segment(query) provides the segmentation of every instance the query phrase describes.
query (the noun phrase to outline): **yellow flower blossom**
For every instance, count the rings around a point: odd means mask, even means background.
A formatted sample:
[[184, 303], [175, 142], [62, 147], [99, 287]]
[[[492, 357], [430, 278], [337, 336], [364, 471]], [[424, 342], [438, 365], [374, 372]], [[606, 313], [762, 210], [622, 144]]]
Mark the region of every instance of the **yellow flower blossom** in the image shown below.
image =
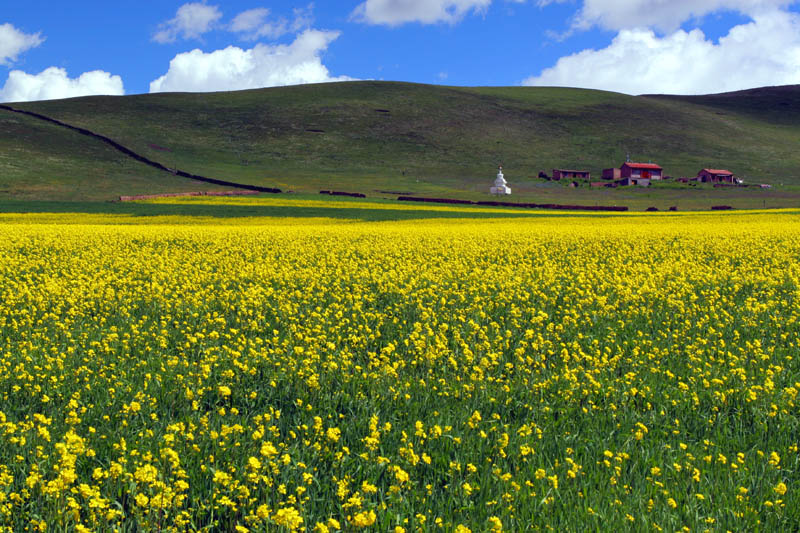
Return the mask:
[[298, 511], [293, 507], [279, 508], [272, 516], [272, 519], [275, 524], [285, 527], [291, 531], [294, 531], [301, 527], [303, 520]]
[[[211, 198], [113, 207], [109, 209], [202, 209], [274, 213], [276, 208], [299, 210], [314, 217], [218, 217], [0, 213], [0, 530], [72, 528], [183, 531], [202, 526], [257, 531], [417, 530], [498, 531], [524, 527], [533, 515], [540, 530], [581, 530], [586, 519], [635, 520], [636, 528], [706, 530], [724, 522], [714, 505], [725, 501], [741, 529], [761, 529], [788, 514], [791, 471], [799, 448], [786, 429], [796, 426], [799, 383], [797, 288], [800, 284], [800, 218], [797, 210], [782, 212], [575, 214], [493, 206], [410, 206], [367, 199], [339, 204], [293, 195], [228, 200]], [[754, 424], [778, 429], [754, 434], [745, 451], [733, 426], [719, 422], [744, 405]], [[390, 218], [412, 216], [413, 220], [387, 223], [351, 220], [377, 212]], [[319, 213], [344, 209], [349, 219], [318, 218]], [[269, 105], [264, 113], [281, 115], [280, 105]], [[695, 506], [704, 513], [675, 513]], [[774, 477], [763, 484], [765, 467]]]
[[352, 526], [359, 528], [365, 528], [373, 525], [377, 518], [375, 512], [371, 510], [358, 512], [349, 521]]

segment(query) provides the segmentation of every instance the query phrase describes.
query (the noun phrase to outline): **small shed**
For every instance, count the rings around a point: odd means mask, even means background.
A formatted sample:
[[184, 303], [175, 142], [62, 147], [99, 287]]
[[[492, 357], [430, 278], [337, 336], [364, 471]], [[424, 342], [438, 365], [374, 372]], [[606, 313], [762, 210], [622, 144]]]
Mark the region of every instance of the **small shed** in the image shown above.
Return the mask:
[[733, 184], [739, 182], [730, 171], [721, 169], [712, 169], [704, 168], [697, 175], [698, 180], [707, 183], [729, 183]]
[[553, 180], [568, 179], [582, 179], [589, 180], [591, 175], [589, 171], [579, 170], [553, 169]]
[[607, 180], [616, 180], [621, 178], [621, 170], [618, 168], [609, 168], [607, 169], [603, 169], [602, 174], [602, 179]]

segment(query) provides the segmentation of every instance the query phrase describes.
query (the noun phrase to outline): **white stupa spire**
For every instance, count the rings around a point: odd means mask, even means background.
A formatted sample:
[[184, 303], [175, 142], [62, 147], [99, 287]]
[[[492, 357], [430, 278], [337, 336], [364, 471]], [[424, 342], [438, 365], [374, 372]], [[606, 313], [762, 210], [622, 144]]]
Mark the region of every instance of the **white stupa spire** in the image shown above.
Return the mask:
[[502, 171], [502, 165], [500, 165], [497, 176], [494, 182], [494, 186], [490, 187], [490, 193], [500, 195], [510, 195], [512, 190], [508, 187]]

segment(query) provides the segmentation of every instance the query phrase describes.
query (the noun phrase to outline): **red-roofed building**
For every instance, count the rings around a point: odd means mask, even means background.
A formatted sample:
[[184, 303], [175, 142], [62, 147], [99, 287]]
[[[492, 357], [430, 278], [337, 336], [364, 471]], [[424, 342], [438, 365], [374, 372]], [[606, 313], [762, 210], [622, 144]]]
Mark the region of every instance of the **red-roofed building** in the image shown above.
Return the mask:
[[661, 166], [651, 163], [638, 163], [627, 161], [619, 169], [615, 168], [603, 169], [602, 178], [608, 180], [612, 180], [617, 185], [627, 186], [628, 185], [649, 186], [652, 180], [661, 180], [663, 177], [663, 170]]
[[740, 182], [729, 170], [715, 169], [703, 169], [698, 173], [697, 177], [699, 181], [711, 183], [729, 183], [734, 184]]
[[622, 178], [630, 178], [633, 180], [643, 179], [652, 180], [662, 180], [662, 167], [656, 164], [650, 163], [643, 163], [625, 162], [620, 168]]

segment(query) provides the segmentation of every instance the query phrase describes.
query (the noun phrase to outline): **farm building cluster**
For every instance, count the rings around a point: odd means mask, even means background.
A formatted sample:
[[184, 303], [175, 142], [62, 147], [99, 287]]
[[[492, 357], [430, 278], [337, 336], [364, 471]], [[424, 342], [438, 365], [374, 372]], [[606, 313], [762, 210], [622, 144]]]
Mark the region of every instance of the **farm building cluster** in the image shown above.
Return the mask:
[[[641, 163], [627, 161], [618, 168], [607, 168], [602, 171], [602, 181], [591, 182], [591, 172], [584, 170], [552, 169], [552, 177], [547, 177], [545, 173], [540, 173], [540, 177], [546, 177], [555, 181], [566, 180], [580, 180], [589, 181], [593, 187], [640, 186], [649, 186], [652, 181], [668, 180], [673, 178], [664, 175], [663, 168], [659, 165], [651, 162]], [[703, 168], [695, 177], [690, 178], [682, 177], [674, 180], [678, 182], [697, 182], [719, 184], [741, 185], [743, 181], [727, 170]]]
[[[573, 187], [578, 187], [581, 182], [587, 183], [592, 187], [605, 187], [614, 188], [622, 186], [632, 186], [649, 187], [653, 181], [666, 181], [670, 180], [679, 183], [707, 183], [712, 184], [716, 187], [730, 187], [745, 186], [743, 180], [735, 176], [732, 172], [722, 169], [704, 168], [699, 171], [695, 177], [681, 177], [675, 178], [665, 175], [661, 166], [652, 162], [644, 163], [633, 162], [628, 160], [618, 168], [607, 168], [602, 171], [602, 181], [591, 181], [592, 177], [589, 170], [553, 169], [550, 177], [542, 170], [537, 177], [554, 181], [570, 180]], [[490, 189], [492, 195], [511, 195], [511, 190], [504, 178], [501, 166], [494, 184]], [[747, 186], [769, 189], [772, 185], [764, 184], [756, 184]]]

